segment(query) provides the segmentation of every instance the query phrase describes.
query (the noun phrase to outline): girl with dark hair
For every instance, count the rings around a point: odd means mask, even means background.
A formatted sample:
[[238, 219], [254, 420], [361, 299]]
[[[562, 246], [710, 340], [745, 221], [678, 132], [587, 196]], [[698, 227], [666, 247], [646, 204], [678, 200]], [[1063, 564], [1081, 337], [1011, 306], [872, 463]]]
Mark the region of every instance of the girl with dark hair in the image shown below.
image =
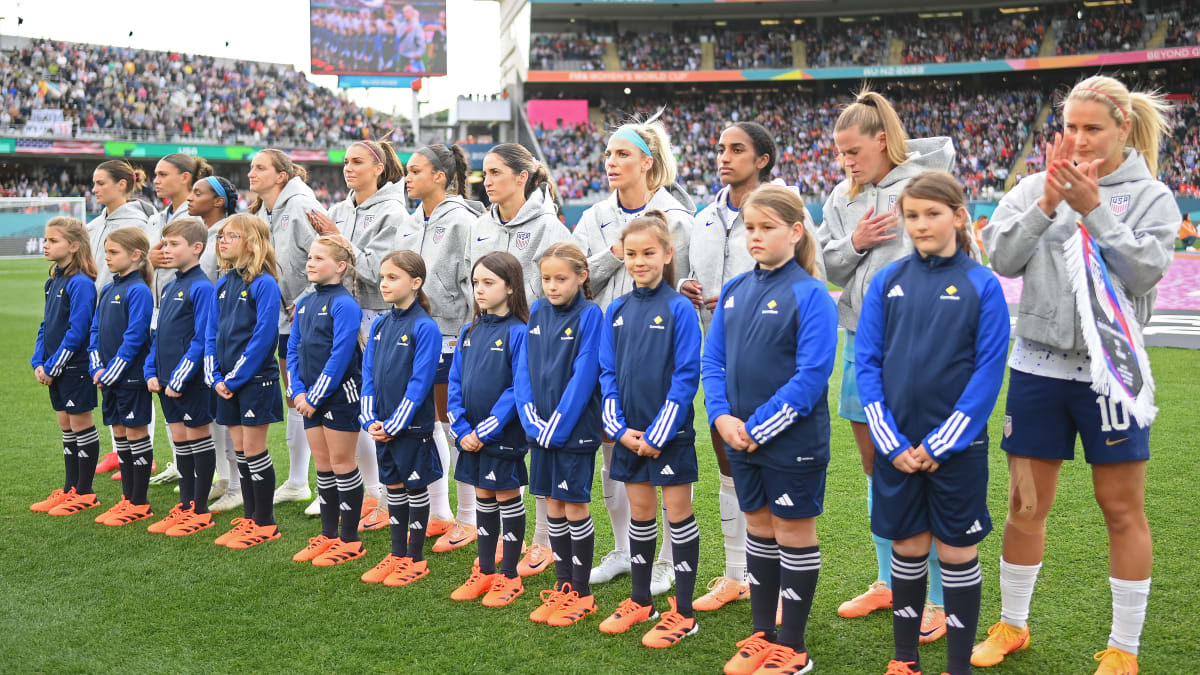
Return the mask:
[[410, 197], [420, 200], [420, 207], [398, 233], [395, 243], [397, 249], [414, 251], [422, 257], [430, 274], [424, 286], [431, 303], [431, 315], [442, 332], [443, 344], [434, 386], [437, 424], [433, 435], [446, 475], [430, 487], [431, 513], [429, 535], [443, 535], [434, 545], [434, 552], [446, 552], [469, 544], [476, 539], [474, 491], [470, 485], [459, 484], [457, 518], [451, 515], [448, 496], [448, 478], [453, 443], [446, 413], [447, 381], [457, 336], [470, 317], [472, 296], [468, 257], [470, 232], [483, 210], [482, 203], [466, 200], [468, 162], [462, 147], [437, 144], [420, 148], [409, 158], [405, 180]]

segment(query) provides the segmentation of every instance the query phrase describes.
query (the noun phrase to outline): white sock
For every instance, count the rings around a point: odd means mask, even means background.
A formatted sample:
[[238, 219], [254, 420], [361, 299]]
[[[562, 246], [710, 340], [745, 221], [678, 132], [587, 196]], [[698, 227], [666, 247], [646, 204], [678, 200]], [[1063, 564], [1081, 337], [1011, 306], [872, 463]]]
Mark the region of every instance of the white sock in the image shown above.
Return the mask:
[[386, 497], [379, 478], [378, 462], [375, 441], [364, 431], [360, 431], [356, 444], [356, 462], [364, 484], [365, 491], [376, 498], [382, 500]]
[[671, 545], [669, 519], [664, 502], [660, 507], [661, 513], [660, 521], [662, 529], [661, 546], [659, 546], [658, 561], [667, 562], [673, 567], [673, 545]]
[[610, 479], [610, 470], [615, 442], [602, 442], [602, 448], [603, 466], [601, 472], [603, 497], [610, 521], [614, 537], [614, 550], [628, 552], [629, 540], [630, 507], [624, 484]]
[[1110, 637], [1107, 644], [1135, 655], [1139, 652], [1140, 638], [1145, 618], [1152, 579], [1138, 580], [1125, 580], [1110, 577], [1113, 615]]
[[449, 503], [448, 492], [449, 478], [452, 474], [452, 469], [450, 463], [450, 448], [441, 422], [435, 422], [435, 428], [432, 435], [443, 471], [443, 476], [428, 486], [430, 502], [430, 517], [442, 520], [449, 520], [453, 518]]
[[544, 546], [548, 548], [550, 545], [548, 529], [548, 510], [546, 497], [541, 496], [535, 496], [535, 522], [533, 542]]
[[1000, 562], [1000, 581], [1002, 601], [1001, 621], [1020, 629], [1026, 629], [1034, 587], [1042, 564], [1029, 566], [1009, 563], [1002, 558]]
[[[456, 517], [458, 521], [474, 526], [476, 525], [476, 498], [475, 487], [467, 483], [456, 480]], [[456, 445], [452, 451], [454, 463], [457, 467], [460, 450]]]
[[733, 477], [720, 474], [720, 486], [718, 496], [722, 530], [724, 537], [725, 561], [725, 576], [740, 582], [744, 581], [746, 576], [746, 524], [745, 515], [740, 508], [737, 500]]
[[210, 427], [218, 461], [218, 466], [223, 466], [222, 475], [227, 481], [227, 490], [237, 491], [240, 487], [240, 473], [237, 467], [234, 445], [228, 427], [214, 423]]
[[288, 408], [286, 418], [286, 441], [289, 453], [289, 463], [287, 483], [292, 486], [307, 486], [310, 460], [310, 449], [303, 425], [303, 416], [294, 408]]

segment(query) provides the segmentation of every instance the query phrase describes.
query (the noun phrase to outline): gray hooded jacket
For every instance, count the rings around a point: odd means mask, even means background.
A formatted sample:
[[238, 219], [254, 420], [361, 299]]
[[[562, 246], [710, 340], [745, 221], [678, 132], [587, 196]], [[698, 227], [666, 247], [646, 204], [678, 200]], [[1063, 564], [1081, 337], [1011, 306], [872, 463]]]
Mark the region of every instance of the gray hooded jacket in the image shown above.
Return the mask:
[[[623, 261], [612, 254], [611, 247], [619, 243], [625, 220], [615, 190], [606, 200], [596, 203], [584, 212], [573, 233], [588, 259], [589, 283], [595, 297], [595, 301], [603, 310], [612, 301], [632, 291], [634, 281], [625, 269]], [[674, 247], [674, 270], [676, 279], [690, 277], [689, 258], [689, 247], [695, 204], [689, 195], [676, 183], [659, 188], [651, 197], [645, 211], [660, 210], [666, 213]]]
[[398, 230], [394, 244], [395, 249], [416, 251], [424, 260], [428, 276], [423, 287], [432, 307], [431, 317], [436, 321], [443, 336], [457, 336], [471, 315], [473, 296], [470, 280], [469, 247], [472, 230], [484, 208], [480, 202], [467, 200], [457, 195], [449, 195], [434, 208], [427, 222], [422, 208], [418, 208]]
[[268, 222], [277, 259], [280, 269], [279, 283], [282, 296], [282, 308], [279, 329], [281, 334], [290, 334], [290, 322], [287, 310], [309, 287], [306, 270], [308, 248], [317, 235], [308, 218], [308, 212], [314, 209], [325, 214], [325, 209], [316, 199], [312, 189], [298, 176], [289, 180], [278, 197], [272, 210], [268, 213], [264, 205], [256, 215]]
[[352, 190], [346, 200], [335, 205], [330, 210], [330, 217], [343, 235], [353, 244], [355, 256], [356, 288], [356, 297], [360, 306], [366, 309], [383, 310], [389, 307], [383, 299], [379, 289], [381, 260], [391, 251], [397, 235], [397, 230], [411, 217], [406, 207], [406, 194], [403, 182], [388, 182], [362, 204], [355, 204], [356, 195]]
[[895, 238], [881, 243], [861, 253], [857, 252], [851, 242], [851, 237], [858, 223], [871, 207], [876, 216], [894, 210], [901, 191], [909, 179], [928, 169], [952, 170], [955, 152], [950, 138], [942, 137], [908, 140], [908, 161], [895, 167], [876, 185], [866, 184], [853, 199], [849, 198], [851, 180], [845, 179], [834, 188], [823, 208], [823, 222], [818, 229], [818, 239], [821, 246], [829, 281], [843, 288], [838, 304], [840, 326], [855, 331], [864, 295], [872, 278], [879, 269], [913, 251], [913, 246], [901, 221], [894, 230]]
[[1081, 220], [1100, 248], [1109, 269], [1127, 290], [1139, 322], [1144, 325], [1151, 317], [1158, 282], [1165, 276], [1173, 257], [1174, 238], [1181, 218], [1177, 205], [1169, 189], [1154, 178], [1140, 154], [1131, 149], [1116, 171], [1099, 179], [1100, 205], [1085, 216], [1074, 211], [1063, 201], [1050, 218], [1044, 214], [1037, 203], [1044, 190], [1045, 172], [1026, 177], [1005, 195], [982, 234], [991, 266], [999, 275], [1024, 278], [1015, 335], [1059, 349], [1085, 349], [1075, 299], [1064, 263], [1063, 244], [1076, 230], [1076, 221]]
[[104, 242], [112, 231], [127, 227], [137, 227], [146, 234], [152, 245], [158, 241], [159, 236], [154, 230], [149, 219], [157, 213], [151, 204], [134, 198], [109, 214], [106, 208], [86, 226], [89, 236], [90, 243], [97, 267], [96, 287], [101, 289], [112, 280], [113, 276], [108, 268], [103, 249]]
[[[689, 249], [689, 259], [690, 277], [678, 278], [677, 287], [687, 280], [694, 280], [701, 284], [704, 297], [717, 296], [726, 282], [754, 268], [755, 261], [748, 251], [743, 217], [740, 210], [732, 221], [728, 220], [729, 213], [726, 207], [732, 189], [727, 185], [718, 194], [715, 200], [697, 214], [692, 228]], [[806, 228], [816, 242], [817, 231], [807, 207], [804, 211]], [[815, 261], [821, 280], [826, 278], [823, 258], [818, 249]], [[700, 313], [703, 325], [707, 328], [713, 312], [702, 306]]]
[[559, 242], [574, 242], [570, 232], [557, 218], [548, 188], [542, 186], [531, 194], [514, 218], [506, 223], [501, 223], [498, 204], [494, 204], [476, 221], [472, 235], [469, 259], [472, 265], [482, 256], [493, 251], [505, 251], [515, 256], [521, 264], [526, 288], [526, 296], [530, 306], [536, 298], [544, 297], [537, 260], [548, 247]]

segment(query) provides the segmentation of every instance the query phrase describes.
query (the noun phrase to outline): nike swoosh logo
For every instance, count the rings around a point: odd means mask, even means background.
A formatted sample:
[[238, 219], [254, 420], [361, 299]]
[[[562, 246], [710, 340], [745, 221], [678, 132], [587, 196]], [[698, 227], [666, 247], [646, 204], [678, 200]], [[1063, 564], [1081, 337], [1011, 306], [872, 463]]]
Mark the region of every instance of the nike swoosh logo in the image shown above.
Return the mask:
[[602, 229], [606, 227], [611, 224], [611, 220], [610, 222], [603, 223], [600, 227]]
[[488, 237], [484, 237], [480, 238], [477, 237], [476, 240], [478, 242], [482, 242], [488, 239]]
[[736, 518], [728, 518], [730, 519], [721, 518], [722, 522], [732, 522], [736, 520]]
[[546, 566], [550, 560], [544, 558], [540, 563], [534, 564], [529, 565], [530, 569], [536, 570]]
[[710, 227], [713, 224], [712, 221], [708, 221], [707, 223], [706, 221], [706, 227]]
[[1106, 439], [1105, 443], [1108, 446], [1112, 446], [1123, 442], [1129, 440], [1128, 436], [1118, 440]]
[[452, 546], [458, 546], [467, 541], [470, 537], [466, 537], [461, 539], [455, 540], [450, 540], [449, 543]]

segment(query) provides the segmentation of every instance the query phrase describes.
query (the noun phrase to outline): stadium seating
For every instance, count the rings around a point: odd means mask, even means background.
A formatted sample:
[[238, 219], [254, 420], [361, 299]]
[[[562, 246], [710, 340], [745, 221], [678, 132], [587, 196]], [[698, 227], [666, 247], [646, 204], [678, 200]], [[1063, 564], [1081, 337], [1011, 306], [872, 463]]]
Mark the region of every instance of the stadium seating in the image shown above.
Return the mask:
[[346, 100], [333, 91], [310, 83], [302, 72], [286, 66], [252, 62], [236, 62], [212, 57], [35, 39], [28, 48], [0, 53], [0, 85], [3, 94], [0, 127], [20, 127], [35, 109], [62, 108], [65, 117], [74, 121], [75, 138], [255, 144], [313, 148], [335, 147], [350, 141], [392, 133], [392, 140], [408, 146], [408, 127]]

